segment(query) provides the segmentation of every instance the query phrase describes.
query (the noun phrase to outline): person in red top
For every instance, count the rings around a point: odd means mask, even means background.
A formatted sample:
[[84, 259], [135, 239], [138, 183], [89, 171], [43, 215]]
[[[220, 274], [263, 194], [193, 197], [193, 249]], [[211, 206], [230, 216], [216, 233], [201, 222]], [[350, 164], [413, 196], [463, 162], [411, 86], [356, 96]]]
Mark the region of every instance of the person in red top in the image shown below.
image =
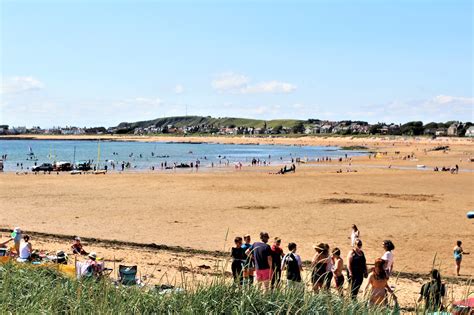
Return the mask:
[[74, 239], [74, 241], [71, 247], [73, 254], [86, 255], [88, 255], [88, 252], [85, 251], [81, 243], [81, 241], [80, 237], [76, 236]]
[[272, 261], [273, 267], [272, 266], [273, 273], [272, 277], [271, 286], [272, 290], [277, 286], [280, 284], [282, 271], [281, 270], [281, 264], [282, 258], [284, 255], [283, 251], [281, 247], [281, 239], [275, 236], [273, 244], [271, 248]]

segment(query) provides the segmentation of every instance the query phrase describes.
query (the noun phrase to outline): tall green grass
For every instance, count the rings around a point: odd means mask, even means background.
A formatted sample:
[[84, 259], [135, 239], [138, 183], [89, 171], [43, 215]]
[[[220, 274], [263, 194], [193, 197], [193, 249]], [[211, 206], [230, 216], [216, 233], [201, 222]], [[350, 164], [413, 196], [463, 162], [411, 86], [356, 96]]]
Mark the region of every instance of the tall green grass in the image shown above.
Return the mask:
[[389, 309], [369, 309], [365, 303], [355, 303], [349, 300], [342, 299], [335, 295], [323, 294], [314, 295], [308, 292], [280, 290], [266, 294], [255, 288], [245, 289], [238, 288], [224, 279], [217, 277], [208, 285], [196, 285], [193, 289], [180, 293], [160, 294], [157, 290], [134, 287], [116, 287], [108, 280], [87, 280], [79, 281], [66, 277], [51, 269], [28, 266], [19, 266], [15, 264], [0, 265], [0, 314], [11, 313], [29, 314], [33, 313], [62, 314], [131, 314], [256, 314], [358, 314], [391, 313]]

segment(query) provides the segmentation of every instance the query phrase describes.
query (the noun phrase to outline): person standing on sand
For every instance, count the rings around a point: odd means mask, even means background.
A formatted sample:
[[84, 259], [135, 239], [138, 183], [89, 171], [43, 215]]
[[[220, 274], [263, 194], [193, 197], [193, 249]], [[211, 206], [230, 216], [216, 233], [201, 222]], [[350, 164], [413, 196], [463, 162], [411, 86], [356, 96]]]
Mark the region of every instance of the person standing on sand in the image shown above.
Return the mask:
[[460, 271], [463, 255], [469, 255], [469, 252], [464, 252], [463, 248], [462, 247], [462, 241], [458, 240], [455, 247], [454, 248], [453, 253], [454, 251], [454, 256], [456, 267], [456, 275], [459, 276], [460, 276]]
[[446, 289], [445, 285], [441, 281], [441, 277], [439, 272], [436, 268], [431, 271], [431, 278], [430, 282], [423, 284], [420, 291], [420, 295], [418, 299], [418, 303], [424, 300], [425, 306], [425, 312], [435, 311], [439, 311], [443, 310], [443, 298], [446, 294]]
[[281, 239], [275, 236], [273, 244], [271, 248], [272, 252], [272, 261], [273, 265], [272, 267], [273, 273], [271, 282], [271, 286], [272, 290], [277, 286], [280, 284], [281, 278], [281, 264], [282, 258], [284, 255], [283, 251], [281, 247]]
[[349, 280], [352, 299], [356, 299], [364, 278], [368, 277], [367, 276], [367, 268], [365, 255], [362, 249], [362, 241], [356, 238], [354, 248], [349, 252], [348, 259], [347, 272]]
[[247, 254], [247, 250], [248, 250], [252, 247], [251, 241], [251, 237], [249, 234], [245, 234], [247, 235], [244, 235], [244, 241], [245, 243], [241, 246], [244, 251], [246, 255], [246, 260], [244, 266], [243, 273], [243, 277], [244, 285], [251, 285], [253, 284], [254, 276], [254, 271], [255, 269], [252, 254]]
[[355, 245], [355, 241], [356, 239], [360, 239], [360, 232], [355, 224], [353, 224], [351, 228], [351, 236], [349, 238], [351, 241], [351, 247], [354, 247]]
[[246, 254], [252, 254], [254, 260], [256, 271], [256, 279], [259, 286], [262, 287], [263, 285], [263, 290], [267, 293], [270, 289], [270, 283], [272, 275], [272, 265], [273, 265], [271, 248], [268, 244], [269, 236], [267, 232], [260, 232], [260, 238], [261, 242], [256, 242], [252, 244], [251, 248], [247, 249]]
[[[387, 300], [387, 292], [391, 293], [393, 298], [396, 303], [397, 299], [398, 298], [394, 295], [393, 291], [388, 284], [388, 276], [385, 269], [385, 263], [383, 259], [377, 258], [375, 262], [373, 270], [368, 277], [368, 282], [366, 286], [364, 291], [364, 295], [370, 294], [369, 300], [369, 304], [373, 306], [386, 306], [388, 301]], [[371, 289], [369, 292], [369, 286]]]
[[297, 245], [294, 243], [289, 243], [288, 246], [289, 253], [288, 253], [283, 257], [281, 265], [281, 269], [283, 272], [286, 268], [287, 288], [291, 289], [293, 288], [300, 289], [304, 289], [304, 285], [302, 285], [301, 280], [302, 282], [301, 273], [303, 270], [302, 266], [302, 262], [300, 256], [296, 254], [297, 249]]
[[390, 277], [392, 273], [394, 260], [394, 256], [392, 252], [395, 248], [395, 247], [391, 240], [384, 240], [382, 245], [383, 245], [385, 252], [381, 258], [384, 262], [384, 268], [386, 272], [388, 277]]
[[324, 243], [324, 248], [328, 256], [326, 268], [325, 285], [326, 290], [330, 290], [333, 277], [333, 271], [332, 273], [333, 266], [333, 262], [332, 258], [330, 254], [330, 248], [329, 244]]
[[327, 274], [327, 266], [329, 258], [327, 250], [324, 243], [320, 243], [313, 246], [316, 252], [312, 260], [311, 265], [312, 269], [311, 280], [314, 293], [318, 293], [325, 283], [325, 281]]
[[336, 248], [333, 249], [332, 254], [333, 267], [332, 268], [333, 277], [335, 281], [336, 288], [339, 292], [341, 296], [343, 293], [344, 277], [342, 273], [343, 269], [343, 260], [340, 255], [341, 255], [340, 249], [336, 247]]
[[235, 247], [232, 247], [231, 252], [232, 261], [231, 268], [235, 284], [239, 284], [241, 287], [243, 284], [243, 267], [245, 263], [246, 259], [245, 250], [242, 246], [242, 237], [237, 237], [234, 239]]

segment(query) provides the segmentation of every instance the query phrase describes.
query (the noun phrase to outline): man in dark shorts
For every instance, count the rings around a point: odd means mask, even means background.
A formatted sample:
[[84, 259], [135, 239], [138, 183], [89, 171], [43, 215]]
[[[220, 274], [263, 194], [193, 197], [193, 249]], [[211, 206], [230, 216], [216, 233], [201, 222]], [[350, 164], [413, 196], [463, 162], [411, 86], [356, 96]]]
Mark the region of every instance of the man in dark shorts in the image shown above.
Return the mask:
[[267, 232], [261, 232], [260, 235], [261, 242], [256, 242], [247, 250], [246, 254], [252, 254], [255, 265], [256, 271], [256, 279], [259, 286], [263, 286], [264, 291], [270, 291], [270, 282], [272, 275], [272, 263], [273, 265], [271, 248], [268, 244], [269, 236]]
[[281, 246], [281, 239], [275, 236], [273, 244], [271, 247], [272, 253], [272, 267], [273, 273], [271, 282], [271, 286], [272, 290], [277, 286], [279, 286], [281, 279], [281, 261], [284, 254], [282, 249]]

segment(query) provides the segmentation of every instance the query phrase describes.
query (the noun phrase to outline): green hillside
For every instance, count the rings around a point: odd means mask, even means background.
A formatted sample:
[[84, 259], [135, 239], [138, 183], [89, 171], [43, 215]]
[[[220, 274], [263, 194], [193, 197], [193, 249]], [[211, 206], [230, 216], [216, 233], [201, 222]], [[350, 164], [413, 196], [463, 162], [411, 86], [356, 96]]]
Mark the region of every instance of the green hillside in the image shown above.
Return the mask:
[[215, 127], [246, 127], [263, 128], [266, 121], [267, 127], [272, 128], [276, 126], [280, 126], [291, 128], [300, 122], [306, 122], [302, 120], [285, 119], [279, 120], [271, 120], [267, 121], [261, 120], [242, 118], [235, 118], [231, 117], [215, 118], [208, 116], [207, 117], [201, 116], [177, 116], [175, 117], [167, 117], [144, 121], [132, 122], [131, 123], [125, 122], [121, 123], [116, 127], [120, 129], [125, 128], [131, 129], [136, 128], [144, 128], [152, 126], [161, 127], [169, 125], [172, 125], [176, 127], [211, 125]]

